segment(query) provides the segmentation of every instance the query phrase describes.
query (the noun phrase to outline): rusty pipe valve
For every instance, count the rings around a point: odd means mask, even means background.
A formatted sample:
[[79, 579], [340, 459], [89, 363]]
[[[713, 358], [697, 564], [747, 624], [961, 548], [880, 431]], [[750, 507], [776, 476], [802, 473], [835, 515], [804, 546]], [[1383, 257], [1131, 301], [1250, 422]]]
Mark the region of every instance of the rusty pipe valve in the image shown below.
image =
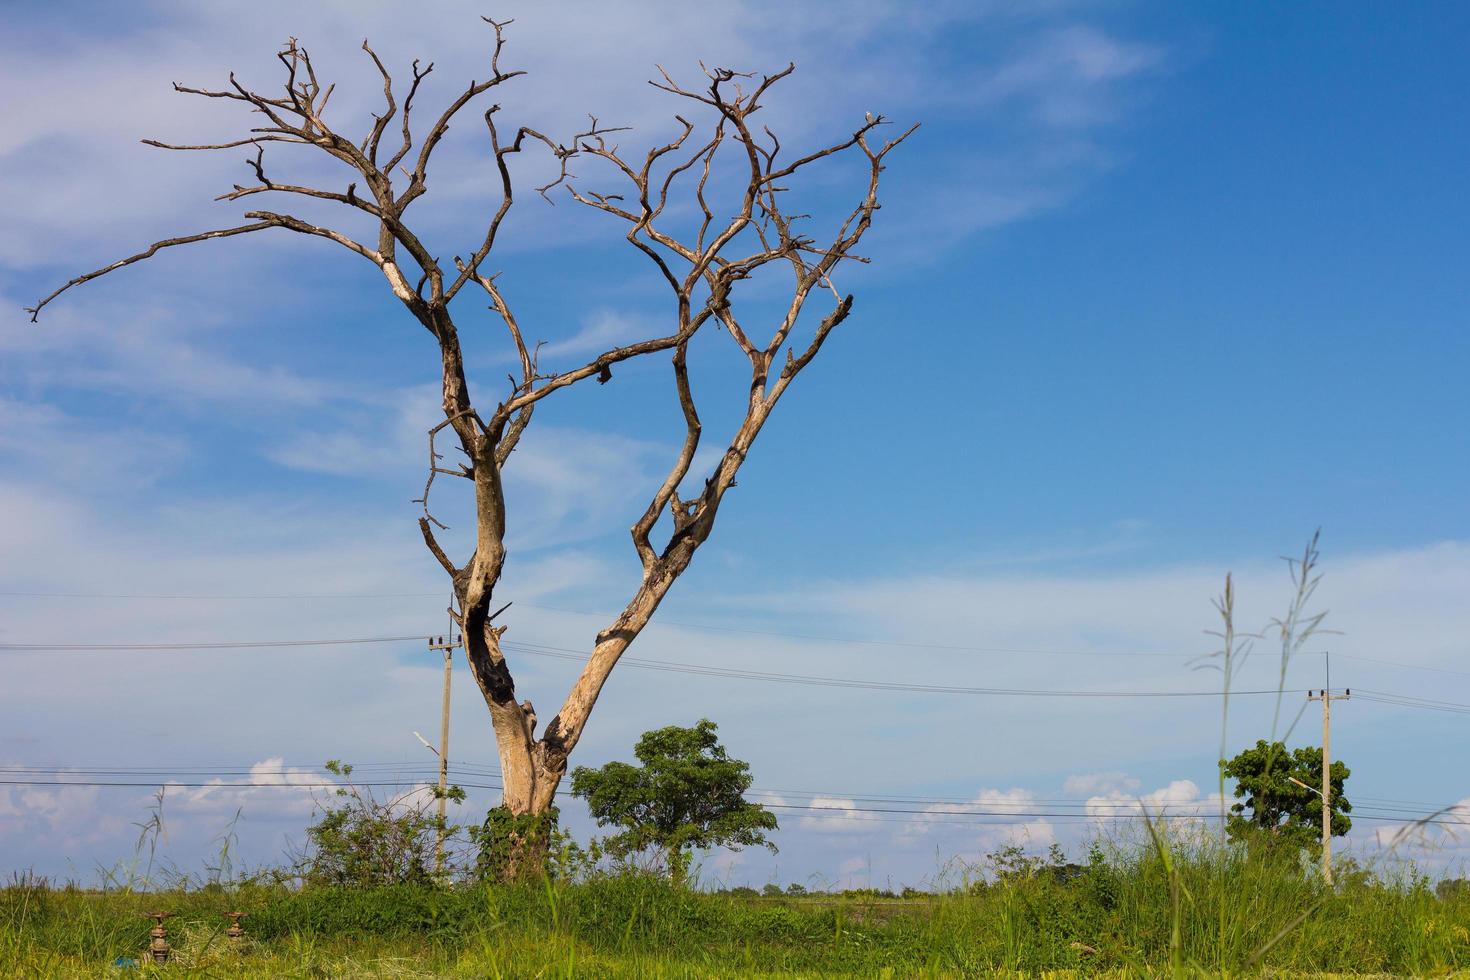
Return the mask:
[[150, 931], [150, 942], [147, 954], [156, 963], [162, 964], [167, 962], [171, 954], [171, 950], [167, 941], [164, 920], [173, 914], [165, 912], [152, 912], [145, 913], [145, 917], [153, 919], [156, 923]]

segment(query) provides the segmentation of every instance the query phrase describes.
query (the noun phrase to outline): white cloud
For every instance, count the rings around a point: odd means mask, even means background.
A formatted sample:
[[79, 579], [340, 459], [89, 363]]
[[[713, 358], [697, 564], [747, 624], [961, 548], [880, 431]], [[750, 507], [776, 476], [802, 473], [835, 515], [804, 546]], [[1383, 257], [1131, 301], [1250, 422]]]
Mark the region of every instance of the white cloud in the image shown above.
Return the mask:
[[[553, 369], [558, 359], [594, 355], [633, 341], [656, 335], [636, 317], [605, 310], [593, 314], [573, 336], [541, 345], [539, 352], [539, 366], [545, 369]], [[528, 345], [536, 342], [531, 338], [527, 338]]]
[[56, 406], [36, 401], [20, 401], [0, 394], [0, 453], [5, 453], [7, 468], [30, 476], [36, 484], [52, 482], [71, 485], [93, 479], [103, 472], [113, 491], [125, 485], [140, 488], [156, 483], [178, 464], [186, 453], [184, 441], [176, 436], [154, 432], [137, 425], [108, 425], [109, 419], [83, 419], [68, 415]]
[[[182, 423], [207, 415], [221, 423], [251, 417], [278, 418], [283, 411], [310, 409], [350, 393], [350, 389], [325, 377], [310, 377], [282, 363], [252, 363], [225, 349], [221, 335], [232, 325], [221, 315], [219, 295], [204, 305], [186, 291], [171, 292], [163, 304], [155, 294], [144, 303], [129, 304], [125, 315], [93, 294], [78, 293], [48, 313], [40, 324], [12, 321], [0, 333], [0, 352], [6, 356], [11, 376], [31, 389], [85, 395], [146, 396], [150, 409], [170, 411]], [[0, 295], [0, 304], [15, 310], [23, 304], [9, 295]], [[239, 284], [223, 281], [226, 292]]]
[[819, 796], [814, 798], [807, 804], [813, 810], [804, 812], [797, 825], [803, 830], [824, 833], [849, 834], [871, 832], [871, 821], [859, 814], [856, 801], [837, 797]]
[[[303, 471], [364, 479], [426, 470], [428, 458], [428, 431], [443, 420], [438, 384], [424, 384], [379, 395], [367, 388], [355, 400], [332, 412], [332, 425], [320, 428], [311, 423], [292, 432], [266, 451], [266, 456], [278, 464]], [[453, 434], [447, 430], [436, 442], [436, 449], [447, 458], [440, 465], [452, 467], [455, 458], [463, 459], [456, 449]]]
[[979, 78], [968, 93], [978, 106], [1015, 99], [1026, 104], [1037, 121], [1048, 127], [1069, 130], [1091, 128], [1113, 120], [1121, 109], [1118, 92], [1112, 83], [1132, 78], [1156, 67], [1164, 54], [1155, 46], [1120, 40], [1086, 25], [1074, 24], [1049, 31], [1021, 53]]
[[1470, 861], [1470, 796], [1456, 803], [1433, 810], [1423, 806], [1424, 816], [1419, 821], [1398, 823], [1357, 820], [1349, 839], [1358, 844], [1372, 862], [1378, 863], [1393, 857], [1412, 859], [1426, 867], [1447, 869], [1463, 875], [1465, 862]]
[[75, 819], [78, 814], [97, 814], [100, 790], [96, 787], [78, 785], [51, 787], [0, 785], [0, 839], [9, 838], [16, 842], [56, 846], [74, 846], [104, 832], [96, 821]]
[[[566, 545], [615, 532], [620, 536], [646, 504], [678, 452], [678, 445], [532, 421], [505, 470], [506, 502], [513, 516], [508, 528], [507, 546], [514, 552]], [[421, 386], [340, 410], [333, 426], [296, 430], [265, 452], [272, 461], [289, 468], [366, 481], [379, 481], [391, 475], [403, 489], [420, 495], [428, 463], [427, 431], [441, 419], [437, 386]], [[454, 528], [473, 525], [468, 481], [439, 474], [431, 492], [431, 513]], [[443, 457], [439, 465], [449, 468], [464, 459], [451, 433], [444, 429], [434, 444]]]
[[[202, 143], [235, 136], [244, 122], [233, 104], [177, 95], [169, 82], [217, 87], [231, 68], [250, 86], [276, 84], [274, 53], [286, 35], [299, 36], [328, 76], [340, 80], [332, 116], [346, 132], [365, 131], [379, 96], [370, 64], [356, 45], [367, 35], [390, 66], [401, 74], [412, 57], [431, 59], [438, 65], [423, 94], [425, 104], [441, 102], [470, 77], [483, 77], [489, 33], [470, 4], [448, 4], [407, 22], [390, 8], [336, 1], [305, 6], [270, 0], [245, 23], [222, 8], [162, 2], [121, 29], [86, 35], [29, 24], [9, 35], [0, 80], [12, 92], [47, 92], [47, 99], [13, 99], [1, 153], [7, 163], [0, 185], [14, 205], [0, 247], [0, 260], [21, 268], [92, 255], [97, 265], [114, 257], [111, 252], [188, 229], [225, 226], [237, 210], [208, 201], [248, 175], [238, 151], [204, 154], [170, 153], [137, 144], [141, 136]], [[633, 16], [616, 7], [586, 7], [570, 20], [540, 6], [518, 5], [504, 63], [533, 73], [508, 85], [501, 99], [510, 122], [526, 121], [552, 133], [572, 132], [589, 111], [612, 123], [634, 126], [639, 142], [657, 140], [672, 130], [673, 101], [643, 83], [659, 62], [683, 78], [697, 73], [696, 61], [769, 71], [795, 59], [800, 70], [767, 110], [788, 141], [841, 132], [866, 110], [930, 119], [957, 104], [983, 108], [1020, 106], [1031, 127], [1013, 133], [1006, 145], [1044, 144], [1054, 130], [1096, 129], [1122, 110], [1117, 88], [1158, 64], [1157, 48], [1107, 34], [1060, 5], [1021, 17], [968, 4], [931, 4], [921, 12], [900, 4], [864, 4], [845, 10], [839, 24], [823, 10], [794, 7], [781, 10], [741, 2], [713, 7], [658, 3]], [[422, 205], [437, 232], [446, 229], [468, 201], [484, 200], [487, 183], [455, 166], [483, 163], [482, 133], [467, 125], [451, 131], [432, 194]], [[270, 148], [276, 174], [291, 173], [336, 187], [344, 180], [327, 162]], [[516, 217], [517, 234], [551, 242], [572, 230], [543, 208], [529, 224]], [[985, 42], [964, 47], [967, 62], [994, 63], [965, 77], [945, 52], [967, 30]], [[984, 145], [954, 147], [955, 155], [971, 162], [993, 151]], [[544, 173], [550, 162], [527, 156], [517, 168]], [[987, 203], [982, 221], [1004, 211]], [[1019, 196], [1036, 199], [1037, 191], [1022, 184]], [[825, 112], [805, 111], [819, 98]], [[465, 242], [439, 247], [464, 252]]]
[[[982, 789], [966, 802], [933, 804], [924, 808], [922, 812], [933, 816], [914, 820], [903, 828], [900, 840], [909, 845], [924, 837], [937, 837], [948, 842], [955, 856], [972, 865], [978, 865], [985, 855], [1006, 844], [1016, 844], [1033, 849], [1043, 849], [1058, 839], [1056, 827], [1036, 791], [1020, 788], [1005, 789]], [[957, 819], [962, 822], [958, 825], [949, 822]]]
[[1121, 791], [1132, 792], [1141, 785], [1141, 781], [1122, 772], [1111, 772], [1080, 774], [1067, 777], [1063, 785], [1063, 792], [1072, 796], [1090, 796]]
[[1168, 785], [1141, 795], [1119, 791], [1115, 791], [1093, 795], [1086, 802], [1087, 813], [1101, 824], [1128, 816], [1171, 819], [1182, 817], [1200, 817], [1219, 816], [1221, 798], [1218, 793], [1205, 797], [1196, 783], [1187, 779], [1172, 780]]
[[284, 758], [279, 756], [253, 763], [244, 776], [234, 779], [212, 777], [202, 786], [180, 786], [181, 780], [173, 780], [162, 784], [170, 811], [180, 811], [195, 815], [227, 818], [236, 811], [249, 811], [251, 819], [302, 819], [316, 808], [319, 795], [331, 794], [330, 788], [323, 790], [321, 784], [337, 782], [336, 778], [317, 770], [288, 766]]

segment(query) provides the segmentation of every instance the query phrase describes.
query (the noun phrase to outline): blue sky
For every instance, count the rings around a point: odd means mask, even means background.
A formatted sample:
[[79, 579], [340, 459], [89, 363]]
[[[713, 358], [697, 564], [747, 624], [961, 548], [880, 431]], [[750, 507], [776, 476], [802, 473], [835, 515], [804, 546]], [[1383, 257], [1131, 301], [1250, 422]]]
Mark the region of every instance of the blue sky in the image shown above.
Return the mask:
[[[664, 135], [673, 107], [643, 83], [656, 62], [687, 78], [696, 61], [799, 71], [769, 110], [793, 142], [812, 143], [875, 110], [924, 126], [892, 159], [869, 266], [843, 274], [858, 306], [764, 432], [712, 539], [632, 655], [761, 670], [983, 687], [1182, 690], [1215, 684], [1185, 659], [1211, 648], [1212, 597], [1235, 570], [1246, 626], [1264, 625], [1290, 598], [1281, 556], [1322, 526], [1335, 683], [1464, 703], [1470, 548], [1466, 507], [1470, 283], [1463, 7], [1053, 2], [1046, 5], [854, 3], [842, 15], [743, 2], [700, 13], [673, 6], [552, 4], [515, 9], [506, 61], [530, 73], [500, 95], [514, 119], [565, 132], [587, 112], [635, 126], [629, 147]], [[7, 100], [0, 179], [11, 213], [0, 235], [0, 293], [14, 313], [0, 330], [0, 591], [93, 594], [91, 598], [0, 597], [0, 642], [124, 643], [417, 634], [440, 628], [440, 579], [413, 526], [437, 366], [433, 348], [369, 269], [312, 243], [257, 237], [176, 251], [65, 296], [33, 327], [19, 311], [57, 283], [167, 235], [227, 224], [235, 211], [209, 200], [246, 173], [237, 156], [164, 155], [135, 141], [233, 136], [241, 117], [168, 91], [171, 80], [213, 85], [228, 67], [264, 86], [279, 39], [296, 34], [341, 83], [344, 117], [372, 106], [361, 35], [396, 67], [419, 55], [439, 62], [431, 101], [472, 75], [485, 48], [475, 8], [457, 2], [409, 24], [395, 4], [260, 4], [251, 14], [160, 1], [62, 16], [36, 4], [11, 9], [0, 74]], [[1150, 794], [1195, 806], [1212, 794], [1218, 715], [1190, 699], [1006, 699], [804, 687], [619, 669], [578, 753], [583, 764], [626, 755], [642, 729], [712, 716], [764, 788], [818, 790], [835, 804], [885, 793], [1023, 807]], [[218, 654], [9, 654], [0, 697], [0, 766], [315, 765], [327, 757], [424, 764], [411, 730], [434, 730], [436, 670], [413, 644]], [[546, 404], [511, 470], [511, 640], [580, 650], [637, 580], [626, 531], [680, 432], [661, 366], [645, 364]], [[659, 285], [598, 217], [523, 194], [496, 262], [523, 325], [569, 363], [667, 322]], [[710, 869], [733, 880], [921, 880], [940, 853], [976, 856], [1011, 836], [1075, 845], [1091, 823], [1033, 818], [938, 828], [787, 812], [780, 857], [720, 855]], [[126, 853], [146, 790], [0, 787], [0, 865], [79, 872]], [[1335, 740], [1362, 798], [1452, 804], [1470, 787], [1422, 749], [1464, 744], [1463, 716], [1363, 702], [1344, 707]], [[247, 852], [262, 861], [303, 824], [310, 802], [291, 790], [222, 789], [178, 796], [173, 847], [187, 866], [240, 804]], [[464, 250], [489, 201], [477, 131], [466, 125], [448, 141], [423, 214], [436, 249]], [[727, 353], [711, 338], [694, 368], [715, 431], [740, 395]], [[484, 708], [462, 673], [455, 705], [455, 757], [493, 764]], [[470, 305], [463, 312], [475, 382], [494, 390], [507, 365], [488, 320]], [[539, 707], [560, 701], [571, 665], [524, 655], [517, 679]], [[389, 599], [106, 599], [96, 595], [423, 594]], [[1267, 734], [1269, 698], [1232, 709], [1233, 743]], [[1275, 652], [1261, 640], [1244, 676], [1252, 687], [1273, 682]], [[1291, 686], [1319, 684], [1320, 656], [1292, 666]], [[962, 653], [939, 645], [1052, 653]]]

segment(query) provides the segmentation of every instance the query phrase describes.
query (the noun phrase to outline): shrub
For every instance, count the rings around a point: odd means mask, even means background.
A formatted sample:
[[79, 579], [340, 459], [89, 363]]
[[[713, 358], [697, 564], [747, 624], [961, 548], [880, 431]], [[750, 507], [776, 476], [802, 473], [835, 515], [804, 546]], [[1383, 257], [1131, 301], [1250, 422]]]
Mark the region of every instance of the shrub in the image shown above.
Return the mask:
[[[306, 884], [359, 887], [410, 884], [431, 884], [434, 880], [434, 850], [440, 826], [438, 815], [430, 811], [438, 799], [437, 790], [416, 789], [385, 800], [378, 800], [371, 791], [351, 783], [352, 766], [332, 759], [325, 768], [344, 779], [345, 785], [334, 791], [340, 805], [322, 805], [320, 818], [307, 828], [308, 850], [295, 861], [297, 874]], [[457, 802], [465, 797], [460, 787], [451, 787], [446, 795]], [[446, 837], [458, 828], [444, 827]]]

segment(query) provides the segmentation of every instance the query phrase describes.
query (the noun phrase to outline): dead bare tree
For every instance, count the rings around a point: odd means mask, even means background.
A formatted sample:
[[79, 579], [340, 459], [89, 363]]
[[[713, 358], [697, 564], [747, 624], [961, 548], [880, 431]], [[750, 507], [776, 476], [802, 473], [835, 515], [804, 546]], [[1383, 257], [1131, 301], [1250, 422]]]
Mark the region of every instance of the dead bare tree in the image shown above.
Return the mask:
[[[470, 666], [491, 714], [503, 776], [505, 807], [516, 816], [546, 813], [606, 679], [710, 534], [721, 504], [776, 404], [852, 309], [853, 297], [838, 293], [831, 276], [842, 261], [867, 261], [853, 251], [874, 220], [884, 157], [914, 130], [880, 143], [874, 137], [885, 118], [871, 114], [847, 137], [785, 161], [780, 142], [767, 127], [752, 128], [762, 100], [795, 66], [762, 77], [714, 68], [701, 89], [684, 88], [663, 71], [653, 85], [711, 120], [703, 136], [680, 114], [681, 134], [637, 159], [623, 156], [597, 121], [564, 144], [523, 126], [506, 142], [497, 126], [498, 104], [482, 110], [501, 200], [476, 248], [446, 270], [406, 222], [409, 208], [426, 192], [430, 159], [457, 115], [479, 97], [524, 72], [501, 70], [505, 24], [485, 19], [495, 33], [487, 80], [469, 83], [417, 140], [409, 122], [421, 84], [433, 69], [415, 65], [400, 107], [395, 81], [368, 43], [362, 45], [382, 78], [385, 107], [364, 137], [354, 141], [335, 131], [324, 115], [333, 86], [322, 87], [307, 51], [292, 38], [277, 55], [285, 71], [284, 92], [273, 96], [246, 89], [231, 74], [228, 88], [211, 90], [174, 85], [182, 93], [240, 103], [262, 119], [240, 139], [206, 146], [144, 141], [163, 149], [191, 151], [253, 146], [252, 181], [220, 196], [231, 201], [270, 193], [333, 202], [376, 221], [376, 241], [357, 241], [343, 232], [276, 211], [248, 210], [245, 224], [163, 240], [134, 255], [71, 280], [28, 310], [33, 319], [65, 290], [177, 246], [277, 228], [332, 241], [376, 266], [405, 310], [436, 338], [441, 357], [443, 420], [429, 433], [430, 473], [473, 481], [476, 523], [474, 545], [467, 560], [457, 565], [437, 539], [426, 486], [419, 526], [428, 549], [452, 580]], [[531, 701], [519, 701], [491, 606], [506, 558], [506, 508], [501, 474], [541, 400], [588, 378], [609, 381], [613, 364], [662, 351], [672, 352], [673, 383], [685, 427], [682, 445], [631, 532], [643, 577], [620, 614], [595, 636], [586, 666], [539, 738]], [[514, 198], [508, 158], [530, 144], [545, 148], [557, 163], [558, 175], [539, 192], [563, 188], [573, 199], [623, 222], [626, 240], [648, 258], [672, 293], [676, 312], [669, 333], [606, 351], [571, 371], [543, 375], [496, 277], [482, 271]], [[710, 323], [730, 336], [750, 365], [744, 416], [699, 493], [685, 500], [678, 493], [692, 466], [703, 431], [686, 363], [691, 340]], [[485, 413], [472, 401], [451, 304], [466, 285], [482, 291], [502, 322], [520, 363], [508, 394]], [[797, 228], [806, 219], [784, 205], [785, 182], [826, 158], [857, 154], [864, 163], [865, 188], [857, 205], [839, 216], [835, 233], [821, 243]], [[277, 182], [267, 175], [263, 154], [267, 142], [311, 146], [348, 166], [354, 180], [341, 191]], [[734, 287], [772, 264], [791, 273], [789, 300], [766, 334], [740, 318], [733, 303]], [[584, 191], [568, 168], [577, 159], [602, 162], [625, 188], [621, 194]], [[692, 190], [693, 235], [678, 237], [660, 225], [676, 185]], [[831, 292], [834, 302], [800, 344], [793, 337], [798, 319], [813, 292]], [[453, 471], [439, 465], [434, 439], [448, 427], [469, 461]], [[729, 218], [715, 215], [715, 186], [738, 190], [738, 204]], [[731, 184], [716, 176], [717, 160], [736, 159]]]

